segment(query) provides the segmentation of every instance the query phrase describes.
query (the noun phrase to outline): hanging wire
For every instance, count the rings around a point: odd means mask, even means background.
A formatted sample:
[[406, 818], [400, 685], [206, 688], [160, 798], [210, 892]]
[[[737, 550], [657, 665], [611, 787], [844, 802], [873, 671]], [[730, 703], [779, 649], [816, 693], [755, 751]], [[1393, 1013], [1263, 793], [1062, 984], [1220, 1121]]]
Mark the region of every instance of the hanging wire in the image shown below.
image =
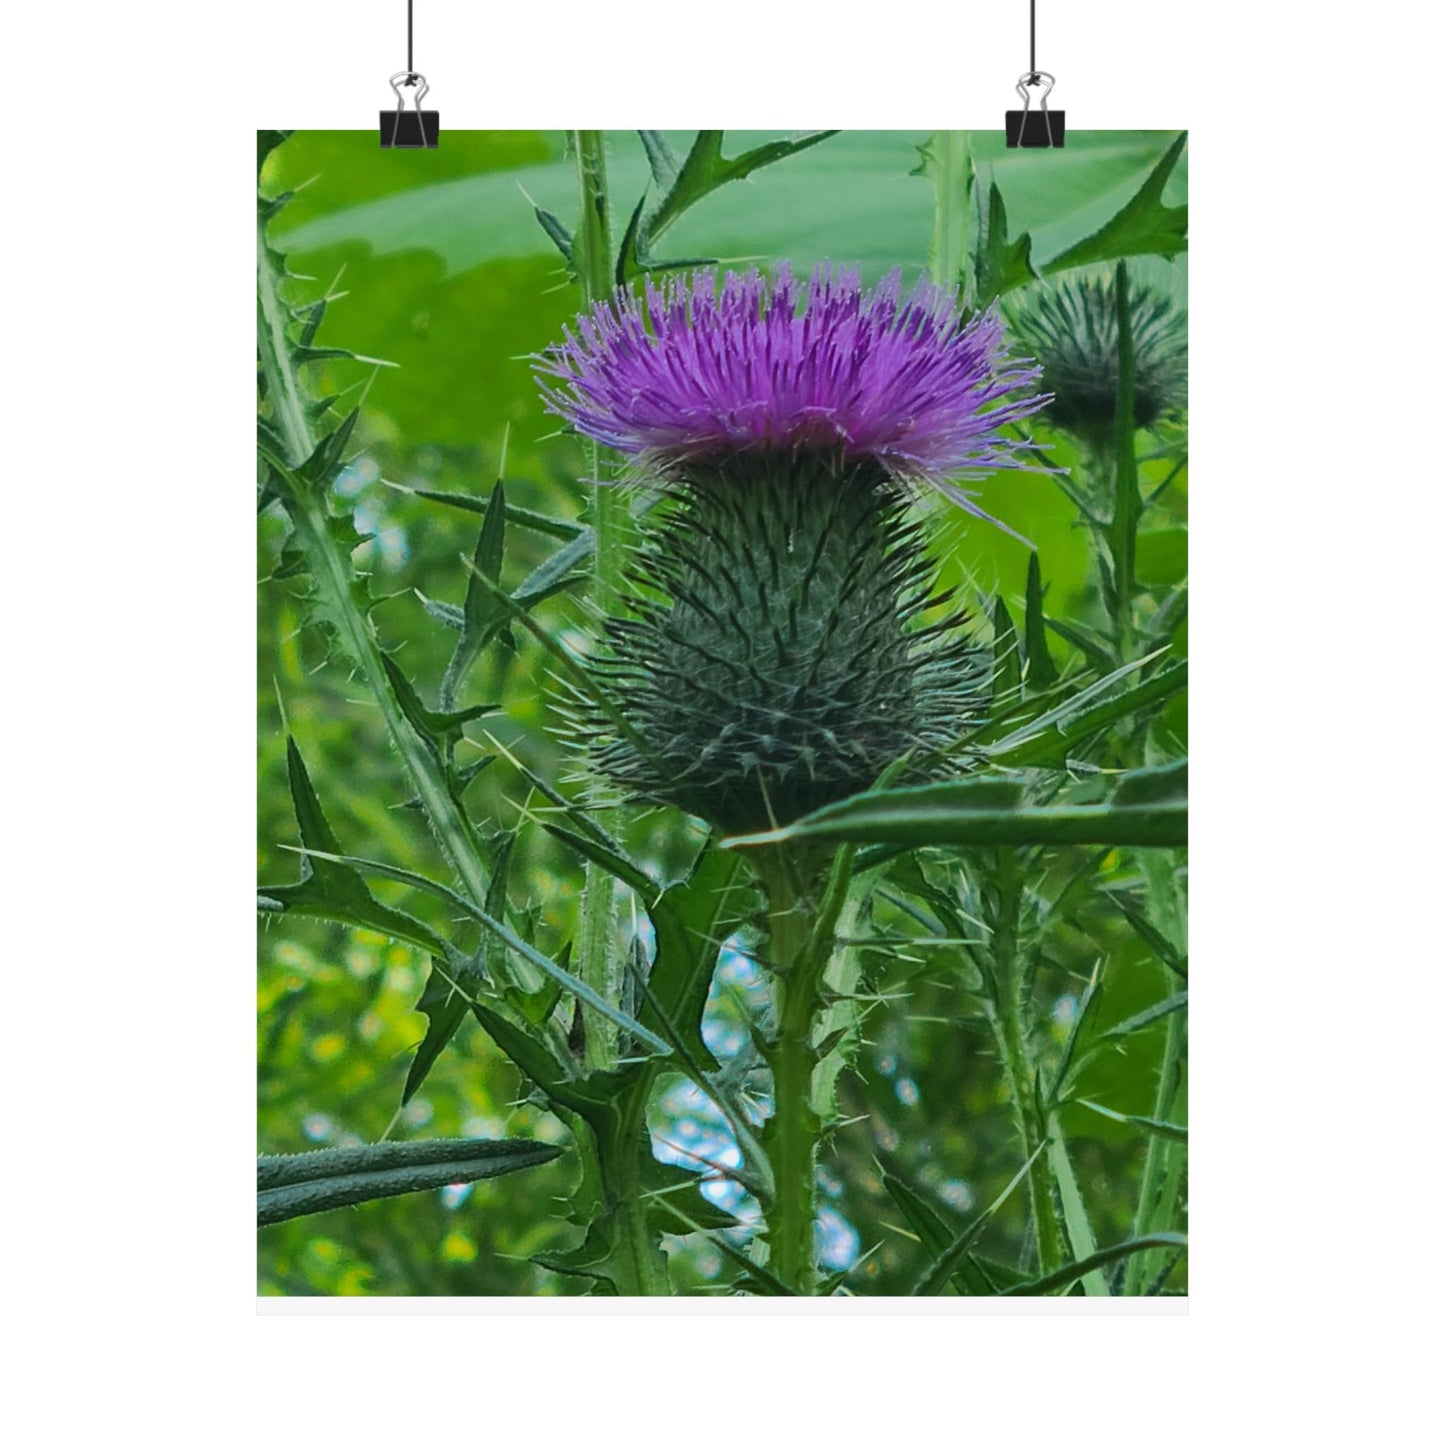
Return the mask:
[[[1047, 101], [1055, 83], [1053, 76], [1037, 68], [1037, 0], [1029, 0], [1029, 68], [1019, 79], [1015, 87], [1023, 105], [1022, 110], [1006, 112], [1006, 139], [1009, 146], [1040, 146], [1055, 147], [1064, 145], [1064, 112], [1050, 111]], [[1037, 90], [1038, 112], [1029, 114]]]
[[[436, 149], [439, 131], [438, 114], [435, 110], [423, 110], [423, 102], [430, 89], [427, 79], [415, 70], [414, 31], [414, 0], [406, 0], [406, 67], [391, 77], [389, 83], [396, 96], [396, 111], [380, 113], [380, 143], [384, 149]], [[408, 111], [408, 99], [413, 107]]]

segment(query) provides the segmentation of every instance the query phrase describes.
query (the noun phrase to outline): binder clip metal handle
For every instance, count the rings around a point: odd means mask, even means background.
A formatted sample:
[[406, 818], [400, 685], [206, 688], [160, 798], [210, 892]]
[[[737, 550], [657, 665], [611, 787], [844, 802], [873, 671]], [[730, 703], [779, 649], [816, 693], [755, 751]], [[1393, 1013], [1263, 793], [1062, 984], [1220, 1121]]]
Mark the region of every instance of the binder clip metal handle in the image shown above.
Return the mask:
[[[430, 89], [425, 77], [415, 71], [407, 70], [391, 76], [389, 83], [398, 98], [395, 112], [381, 111], [380, 116], [380, 143], [383, 148], [436, 148], [439, 134], [439, 112], [422, 110], [421, 102]], [[413, 89], [413, 111], [407, 112], [403, 89]]]
[[[1049, 112], [1047, 99], [1055, 84], [1054, 76], [1046, 72], [1031, 70], [1020, 77], [1015, 88], [1023, 103], [1023, 111], [1006, 111], [1006, 145], [1011, 148], [1021, 146], [1029, 148], [1063, 147], [1065, 133], [1065, 111]], [[1041, 87], [1039, 111], [1031, 111], [1031, 91]]]
[[1042, 85], [1043, 89], [1040, 99], [1040, 112], [1047, 114], [1047, 99], [1055, 84], [1055, 79], [1050, 73], [1039, 71], [1030, 71], [1021, 76], [1015, 88], [1023, 103], [1025, 112], [1029, 110], [1031, 101], [1030, 88]]
[[414, 71], [402, 71], [392, 76], [388, 82], [397, 96], [397, 109], [399, 113], [405, 110], [405, 98], [402, 93], [402, 87], [419, 87], [413, 101], [417, 111], [421, 111], [421, 101], [429, 90], [429, 85], [424, 76]]

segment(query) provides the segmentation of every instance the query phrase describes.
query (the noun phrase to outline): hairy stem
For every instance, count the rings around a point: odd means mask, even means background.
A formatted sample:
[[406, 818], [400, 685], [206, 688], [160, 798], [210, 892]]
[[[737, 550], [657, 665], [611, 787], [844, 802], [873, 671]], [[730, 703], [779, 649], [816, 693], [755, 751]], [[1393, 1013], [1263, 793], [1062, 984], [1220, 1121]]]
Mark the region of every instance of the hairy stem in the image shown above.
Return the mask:
[[1035, 1071], [1025, 1033], [1024, 967], [1019, 945], [1019, 912], [1022, 886], [1017, 855], [1011, 848], [998, 851], [995, 875], [996, 906], [990, 922], [992, 929], [990, 972], [993, 984], [991, 996], [986, 997], [986, 1010], [1009, 1086], [1010, 1105], [1023, 1156], [1032, 1160], [1028, 1178], [1031, 1212], [1036, 1234], [1041, 1274], [1049, 1274], [1062, 1267], [1066, 1257], [1063, 1232], [1047, 1153], [1039, 1149], [1046, 1130], [1036, 1105]]
[[[1136, 1236], [1172, 1227], [1183, 1177], [1186, 1148], [1181, 1142], [1151, 1134], [1146, 1153], [1134, 1226]], [[1165, 937], [1182, 953], [1186, 947], [1186, 930], [1179, 889], [1167, 854], [1152, 851], [1139, 855], [1152, 911]], [[1187, 1010], [1175, 1009], [1168, 1017], [1158, 1085], [1153, 1108], [1153, 1118], [1177, 1123], [1186, 1069], [1187, 1047]], [[1123, 1276], [1123, 1294], [1138, 1294], [1149, 1269], [1156, 1267], [1157, 1257], [1151, 1250], [1129, 1257]], [[1170, 970], [1168, 975], [1171, 991], [1176, 991], [1184, 985]]]
[[[575, 131], [572, 135], [579, 181], [579, 221], [573, 248], [574, 265], [585, 303], [590, 306], [609, 297], [614, 289], [604, 137], [602, 131]], [[626, 551], [629, 516], [625, 496], [615, 487], [600, 485], [600, 449], [593, 443], [589, 445], [589, 461], [593, 470], [592, 520], [596, 535], [594, 600], [607, 614], [613, 611], [621, 588]]]
[[839, 1118], [837, 1091], [838, 1079], [847, 1066], [850, 1052], [856, 1047], [863, 1012], [854, 997], [862, 979], [861, 951], [845, 942], [858, 933], [858, 921], [862, 913], [862, 898], [852, 889], [840, 909], [835, 931], [837, 937], [823, 972], [823, 986], [829, 996], [822, 1008], [815, 1027], [819, 1037], [824, 1040], [834, 1039], [838, 1042], [823, 1055], [813, 1077], [813, 1105], [825, 1130]]
[[[608, 298], [614, 291], [604, 137], [602, 131], [577, 131], [572, 133], [579, 181], [579, 222], [573, 248], [574, 264], [585, 304], [590, 305]], [[618, 488], [600, 484], [600, 447], [589, 442], [589, 462], [592, 468], [592, 523], [596, 533], [594, 602], [608, 615], [614, 611], [621, 588], [628, 540], [629, 515], [625, 496]]]
[[589, 303], [604, 298], [612, 289], [612, 271], [609, 210], [606, 176], [604, 132], [580, 130], [572, 132], [570, 137], [576, 160], [579, 185], [579, 220], [573, 244], [573, 260], [584, 296]]
[[811, 1295], [815, 1290], [816, 1151], [821, 1135], [821, 1122], [813, 1104], [813, 1079], [819, 1056], [812, 1037], [819, 1005], [818, 986], [831, 949], [818, 946], [812, 913], [793, 861], [780, 854], [759, 864], [767, 900], [768, 926], [768, 963], [777, 992], [777, 1031], [768, 1053], [773, 1078], [774, 1112], [764, 1139], [774, 1180], [774, 1195], [765, 1213], [771, 1270], [799, 1295]]
[[[610, 225], [604, 138], [602, 131], [574, 131], [571, 136], [579, 184], [579, 219], [573, 243], [573, 260], [585, 305], [607, 298], [612, 289]], [[615, 928], [615, 889], [611, 875], [594, 862], [587, 863], [579, 917], [578, 968], [585, 981], [613, 1004], [620, 1001], [625, 966]], [[616, 610], [627, 547], [625, 498], [616, 488], [600, 484], [601, 450], [595, 442], [587, 442], [591, 492], [590, 520], [596, 536], [592, 600], [600, 612], [611, 616]], [[586, 1036], [586, 1066], [604, 1071], [615, 1066], [618, 1058], [617, 1029], [609, 1021], [599, 1019]]]
[[642, 1172], [643, 1161], [652, 1151], [646, 1125], [647, 1088], [631, 1089], [628, 1103], [618, 1127], [618, 1148], [606, 1150], [613, 1173], [619, 1224], [619, 1271], [623, 1294], [655, 1297], [671, 1295], [667, 1269], [667, 1258], [648, 1219]]
[[932, 180], [934, 189], [934, 223], [929, 255], [930, 278], [940, 289], [951, 290], [960, 284], [967, 255], [969, 223], [970, 148], [967, 131], [935, 131], [926, 148], [925, 170]]
[[[649, 1220], [641, 1169], [651, 1152], [645, 1114], [649, 1089], [635, 1087], [616, 1135], [598, 1140], [605, 1185], [613, 1192], [618, 1221], [620, 1286], [626, 1294], [663, 1297], [670, 1293], [666, 1258]], [[613, 289], [611, 233], [604, 136], [601, 131], [574, 131], [571, 138], [578, 174], [579, 216], [572, 254], [584, 305], [607, 299]], [[621, 1002], [626, 965], [616, 925], [616, 889], [612, 875], [595, 862], [587, 862], [579, 919], [577, 959], [580, 976], [613, 1005]], [[592, 440], [587, 443], [591, 521], [595, 536], [592, 603], [603, 616], [618, 612], [626, 556], [631, 540], [625, 493], [602, 479], [602, 449]], [[610, 1021], [602, 1020], [587, 1030], [584, 1061], [589, 1069], [608, 1071], [616, 1068], [619, 1056], [618, 1030]]]
[[[1151, 1134], [1147, 1149], [1133, 1231], [1137, 1237], [1168, 1227], [1172, 1221], [1183, 1172], [1184, 1146], [1178, 1141]], [[1186, 1009], [1179, 1008], [1169, 1015], [1153, 1118], [1173, 1122], [1184, 1074], [1185, 1059]], [[1125, 1269], [1122, 1293], [1128, 1295], [1139, 1293], [1146, 1269], [1158, 1263], [1153, 1251], [1141, 1251], [1129, 1259]]]

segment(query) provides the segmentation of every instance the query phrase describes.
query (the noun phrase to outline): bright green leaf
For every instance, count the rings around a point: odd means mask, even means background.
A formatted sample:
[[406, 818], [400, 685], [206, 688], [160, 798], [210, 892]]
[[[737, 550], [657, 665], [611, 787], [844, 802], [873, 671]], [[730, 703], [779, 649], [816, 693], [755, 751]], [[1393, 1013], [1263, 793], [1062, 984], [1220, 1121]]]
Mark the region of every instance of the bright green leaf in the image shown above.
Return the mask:
[[1164, 205], [1162, 196], [1170, 175], [1183, 152], [1188, 133], [1181, 133], [1132, 199], [1101, 229], [1067, 249], [1044, 266], [1044, 275], [1052, 275], [1074, 267], [1140, 255], [1174, 256], [1187, 250], [1187, 206], [1172, 207]]

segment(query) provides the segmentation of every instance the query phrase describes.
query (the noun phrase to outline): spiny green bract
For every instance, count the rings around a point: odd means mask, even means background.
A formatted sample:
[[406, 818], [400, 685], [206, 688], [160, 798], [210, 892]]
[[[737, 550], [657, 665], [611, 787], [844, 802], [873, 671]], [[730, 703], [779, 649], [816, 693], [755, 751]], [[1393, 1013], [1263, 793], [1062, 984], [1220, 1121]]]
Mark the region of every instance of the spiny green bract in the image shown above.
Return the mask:
[[592, 717], [597, 769], [641, 797], [673, 803], [730, 833], [762, 831], [872, 786], [888, 766], [910, 752], [921, 761], [960, 736], [986, 685], [986, 667], [956, 611], [930, 623], [922, 615], [949, 600], [930, 591], [932, 567], [898, 485], [873, 461], [824, 467], [812, 453], [737, 454], [710, 467], [684, 467], [671, 478], [675, 509], [641, 551], [631, 618], [610, 620], [601, 674], [642, 746]]

